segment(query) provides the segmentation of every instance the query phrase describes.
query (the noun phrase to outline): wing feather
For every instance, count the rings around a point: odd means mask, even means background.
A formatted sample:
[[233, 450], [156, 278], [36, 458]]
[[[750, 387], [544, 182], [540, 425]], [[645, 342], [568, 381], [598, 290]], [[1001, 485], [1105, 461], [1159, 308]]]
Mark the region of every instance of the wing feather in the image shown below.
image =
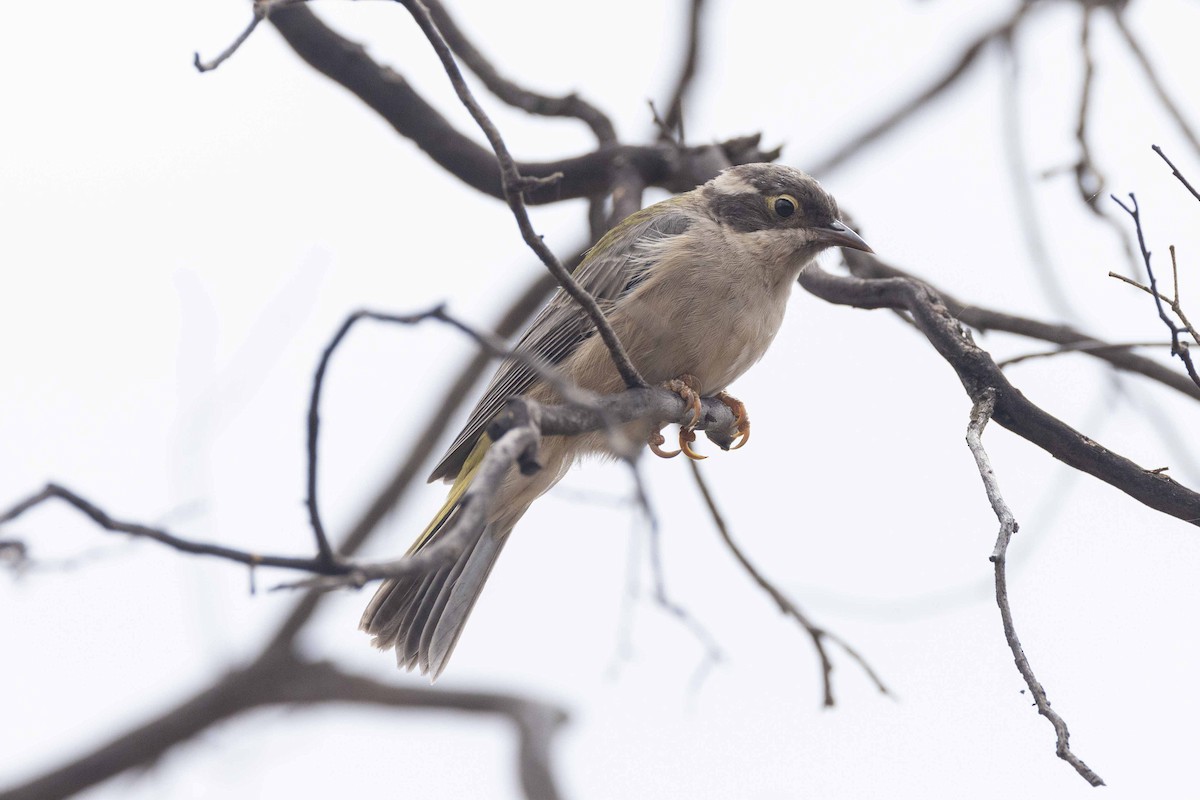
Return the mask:
[[[654, 267], [653, 248], [646, 247], [682, 233], [689, 227], [689, 218], [674, 198], [633, 214], [610, 232], [588, 252], [575, 273], [576, 280], [604, 307], [616, 301]], [[534, 355], [550, 366], [562, 364], [595, 330], [585, 311], [560, 288], [533, 321], [515, 347], [516, 351]], [[509, 398], [523, 394], [534, 382], [536, 375], [526, 364], [506, 359], [497, 370], [466, 424], [430, 476], [429, 481], [454, 480], [482, 432]]]

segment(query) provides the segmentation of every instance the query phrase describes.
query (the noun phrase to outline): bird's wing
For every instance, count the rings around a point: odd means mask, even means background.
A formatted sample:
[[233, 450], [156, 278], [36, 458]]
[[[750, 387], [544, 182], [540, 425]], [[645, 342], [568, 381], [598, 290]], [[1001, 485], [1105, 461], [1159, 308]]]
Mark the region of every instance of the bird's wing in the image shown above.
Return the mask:
[[[635, 213], [611, 231], [589, 251], [575, 273], [575, 279], [605, 308], [616, 302], [654, 267], [653, 257], [644, 246], [681, 234], [689, 227], [689, 219], [676, 198]], [[535, 356], [549, 366], [561, 363], [595, 332], [585, 311], [560, 288], [536, 317], [515, 347], [516, 351]], [[498, 369], [464, 427], [430, 476], [429, 481], [454, 479], [483, 431], [509, 398], [523, 394], [535, 380], [535, 371], [519, 361], [505, 360]]]

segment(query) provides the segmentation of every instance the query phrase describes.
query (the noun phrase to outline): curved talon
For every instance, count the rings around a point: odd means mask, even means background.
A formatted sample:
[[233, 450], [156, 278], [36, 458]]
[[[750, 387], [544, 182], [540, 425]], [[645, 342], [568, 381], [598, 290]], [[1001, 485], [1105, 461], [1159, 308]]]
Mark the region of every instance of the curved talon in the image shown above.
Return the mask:
[[733, 441], [741, 440], [735, 445], [731, 443], [729, 450], [741, 449], [750, 439], [750, 421], [744, 404], [740, 401], [725, 392], [721, 391], [717, 393], [715, 397], [727, 406], [734, 413], [736, 433]]
[[687, 457], [693, 460], [705, 460], [707, 456], [695, 452], [691, 449], [690, 444], [696, 441], [696, 435], [692, 429], [685, 427], [681, 427], [679, 435], [680, 449]]
[[682, 450], [672, 451], [663, 451], [660, 446], [665, 443], [665, 439], [660, 432], [652, 432], [647, 441], [650, 449], [654, 454], [662, 458], [669, 459], [679, 455]]

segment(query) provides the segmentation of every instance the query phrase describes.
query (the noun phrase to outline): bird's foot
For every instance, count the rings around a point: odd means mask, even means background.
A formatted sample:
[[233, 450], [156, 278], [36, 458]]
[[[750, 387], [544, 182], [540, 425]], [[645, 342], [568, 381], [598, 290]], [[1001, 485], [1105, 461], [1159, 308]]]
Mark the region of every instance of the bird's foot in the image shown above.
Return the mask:
[[660, 448], [666, 439], [657, 430], [649, 436], [648, 443], [652, 452], [663, 458], [673, 458], [681, 452], [693, 460], [701, 460], [708, 457], [693, 451], [690, 445], [696, 440], [694, 430], [702, 416], [702, 408], [700, 396], [700, 385], [698, 379], [688, 373], [665, 383], [663, 387], [680, 395], [686, 404], [691, 405], [692, 415], [690, 422], [680, 425], [679, 438], [680, 449], [676, 451], [665, 451]]
[[750, 437], [750, 422], [745, 405], [739, 400], [721, 390], [714, 396], [731, 409], [735, 417], [735, 425], [737, 434], [734, 438], [734, 442], [740, 438], [737, 444], [733, 444], [727, 449], [734, 450], [739, 449], [747, 443]]

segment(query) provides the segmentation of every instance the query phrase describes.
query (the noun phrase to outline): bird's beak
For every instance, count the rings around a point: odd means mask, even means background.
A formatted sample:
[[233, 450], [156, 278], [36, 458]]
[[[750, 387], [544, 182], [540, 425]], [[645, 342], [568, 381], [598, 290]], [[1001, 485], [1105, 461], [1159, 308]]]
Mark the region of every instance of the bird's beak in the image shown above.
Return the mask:
[[875, 252], [860, 236], [839, 220], [836, 220], [827, 227], [818, 229], [821, 241], [830, 245], [850, 248], [870, 253]]

